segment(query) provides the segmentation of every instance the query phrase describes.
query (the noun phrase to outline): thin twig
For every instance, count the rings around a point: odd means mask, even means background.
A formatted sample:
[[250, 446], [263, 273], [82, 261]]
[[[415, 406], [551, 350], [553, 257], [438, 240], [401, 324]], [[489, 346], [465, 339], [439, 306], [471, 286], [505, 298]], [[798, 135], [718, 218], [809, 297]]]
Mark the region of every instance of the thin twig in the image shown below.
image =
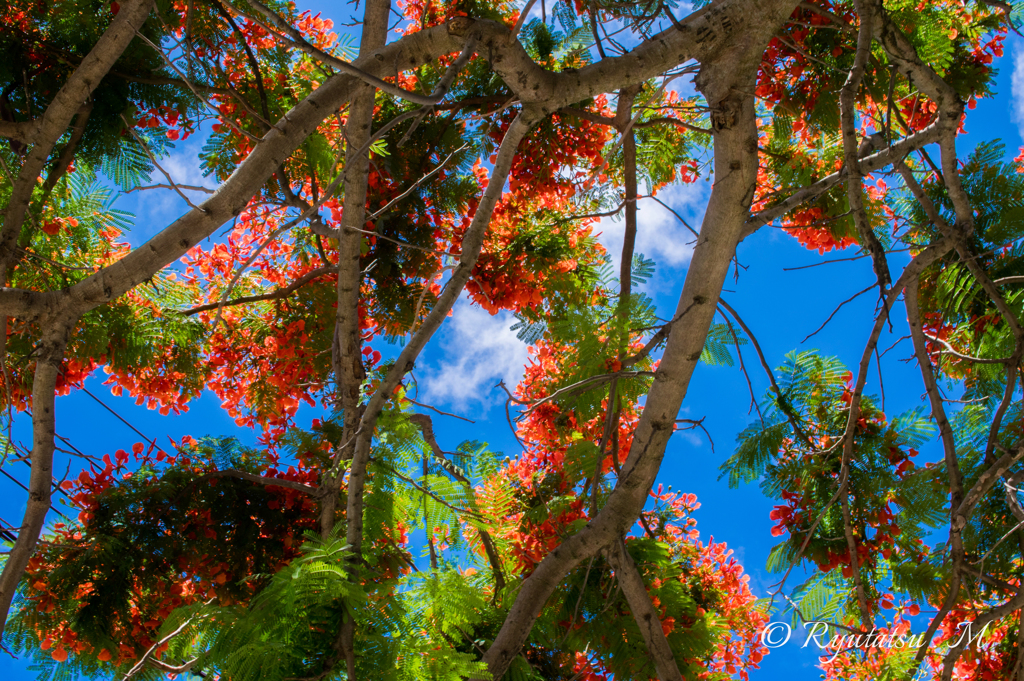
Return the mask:
[[551, 394], [532, 403], [528, 409], [516, 420], [521, 420], [527, 417], [538, 407], [545, 403], [555, 399], [576, 393], [585, 389], [589, 389], [618, 378], [633, 378], [643, 376], [654, 376], [654, 372], [648, 371], [619, 371], [590, 377], [559, 389]]
[[780, 408], [786, 416], [794, 430], [808, 446], [813, 447], [813, 443], [802, 427], [789, 405], [767, 361], [759, 343], [749, 327], [745, 323], [733, 307], [720, 297], [719, 305], [729, 312], [750, 340], [756, 351], [763, 369], [769, 380], [773, 391], [776, 395], [776, 401]]
[[929, 340], [943, 345], [946, 349], [947, 353], [954, 356], [959, 359], [972, 362], [986, 364], [1012, 364], [1015, 359], [1011, 357], [995, 359], [991, 358], [983, 358], [975, 357], [961, 353], [956, 350], [946, 341], [940, 338], [924, 333], [923, 335]]
[[125, 191], [125, 195], [136, 191], [140, 191], [154, 189], [170, 189], [202, 192], [208, 194], [214, 194], [215, 190], [202, 186], [175, 184], [154, 184], [156, 185], [136, 186]]
[[370, 215], [367, 220], [372, 222], [385, 213], [415, 190], [424, 182], [443, 169], [444, 166], [458, 153], [469, 147], [467, 142], [460, 147], [451, 152], [444, 160], [429, 172], [421, 177], [402, 193], [390, 201], [384, 206], [376, 212]]
[[439, 414], [459, 419], [471, 423], [475, 423], [474, 420], [451, 413], [445, 412], [430, 405], [424, 404], [405, 396], [403, 399], [417, 406], [429, 409]]
[[[169, 634], [152, 645], [143, 655], [139, 660], [123, 677], [122, 681], [126, 681], [141, 670], [151, 655], [161, 646], [166, 643], [186, 629], [194, 620], [203, 618], [207, 615], [196, 614], [184, 621], [179, 627]], [[208, 605], [216, 599], [211, 598], [203, 604]]]
[[129, 124], [122, 113], [121, 118], [132, 137], [140, 144], [150, 161], [164, 176], [169, 184], [180, 197], [193, 209], [204, 213], [208, 212], [203, 208], [196, 205], [188, 198], [166, 170], [161, 166], [142, 137], [135, 132], [134, 127]]
[[814, 331], [806, 336], [801, 342], [801, 345], [812, 337], [822, 331], [840, 310], [844, 306], [876, 287], [874, 283], [840, 303], [839, 305], [819, 327]]
[[190, 316], [201, 312], [250, 303], [267, 301], [285, 298], [289, 296], [304, 285], [323, 275], [337, 272], [337, 265], [330, 265], [317, 268], [306, 273], [288, 285], [267, 293], [257, 295], [241, 297], [227, 301], [201, 305], [178, 312], [185, 316]]

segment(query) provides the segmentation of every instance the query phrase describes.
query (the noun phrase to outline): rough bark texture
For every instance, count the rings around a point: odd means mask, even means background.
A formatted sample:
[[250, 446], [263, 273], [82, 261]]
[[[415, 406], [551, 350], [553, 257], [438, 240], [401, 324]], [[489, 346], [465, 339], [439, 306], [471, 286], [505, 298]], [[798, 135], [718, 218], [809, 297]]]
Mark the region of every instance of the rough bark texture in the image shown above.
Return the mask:
[[[340, 236], [337, 291], [337, 314], [333, 347], [335, 379], [338, 393], [337, 403], [343, 413], [343, 433], [341, 442], [337, 443], [343, 459], [352, 458], [347, 494], [346, 539], [353, 559], [350, 568], [354, 576], [361, 570], [363, 525], [362, 506], [367, 459], [351, 457], [355, 435], [359, 427], [359, 397], [361, 384], [365, 376], [362, 364], [359, 310], [362, 279], [360, 263], [360, 247], [364, 239], [361, 231], [364, 227], [369, 155], [362, 150], [370, 141], [376, 90], [364, 84], [350, 103], [346, 131], [346, 154], [344, 174], [344, 207]], [[360, 53], [372, 52], [384, 46], [390, 12], [390, 0], [367, 0], [363, 20]], [[333, 528], [337, 494], [337, 473], [329, 472], [325, 475], [326, 493], [322, 503], [321, 532], [325, 538]], [[341, 648], [346, 658], [349, 679], [355, 677], [354, 641], [355, 623], [353, 616], [345, 616], [341, 631]]]
[[55, 386], [61, 371], [70, 328], [68, 324], [56, 323], [49, 327], [37, 345], [37, 359], [33, 385], [32, 403], [33, 409], [32, 448], [31, 455], [32, 463], [27, 506], [14, 547], [10, 551], [0, 578], [0, 635], [2, 633], [15, 591], [37, 543], [50, 507], [51, 496], [53, 455], [55, 448], [56, 417], [55, 412]]
[[96, 44], [57, 94], [42, 116], [24, 125], [24, 139], [32, 141], [32, 148], [20, 170], [4, 213], [2, 230], [0, 230], [0, 286], [6, 285], [8, 271], [15, 254], [14, 250], [36, 182], [57, 142], [69, 127], [72, 119], [83, 107], [102, 79], [121, 55], [148, 17], [156, 0], [130, 0], [117, 15]]
[[857, 6], [861, 21], [854, 64], [840, 93], [841, 128], [844, 151], [844, 164], [847, 171], [847, 197], [861, 244], [871, 254], [873, 266], [882, 297], [891, 281], [884, 249], [874, 233], [863, 205], [863, 193], [862, 172], [859, 166], [859, 147], [856, 131], [855, 108], [858, 92], [870, 56], [873, 39], [873, 28], [876, 22], [874, 8], [862, 0]]
[[661, 620], [653, 605], [642, 577], [635, 563], [621, 542], [614, 542], [607, 552], [607, 556], [631, 611], [643, 637], [645, 645], [652, 658], [660, 681], [682, 681], [682, 676], [663, 630]]
[[[348, 105], [340, 263], [319, 273], [338, 271], [337, 318], [333, 362], [344, 426], [339, 459], [322, 480], [321, 532], [327, 536], [334, 528], [343, 462], [347, 462], [346, 536], [354, 557], [352, 573], [358, 575], [363, 533], [363, 498], [376, 420], [470, 280], [521, 141], [546, 116], [599, 94], [619, 92], [619, 110], [610, 123], [624, 136], [626, 235], [620, 261], [622, 310], [629, 303], [629, 269], [637, 230], [637, 146], [631, 123], [633, 100], [643, 83], [695, 58], [701, 65], [696, 83], [711, 110], [715, 181], [673, 320], [657, 335], [667, 343], [624, 464], [603, 506], [598, 507], [599, 474], [594, 474], [594, 514], [588, 524], [557, 547], [520, 583], [507, 617], [483, 658], [493, 678], [500, 679], [521, 649], [546, 602], [570, 571], [605, 550], [663, 681], [682, 678], [640, 574], [621, 541], [645, 505], [705, 341], [738, 243], [757, 229], [843, 182], [862, 242], [871, 253], [885, 308], [878, 316], [861, 363], [843, 457], [847, 465], [867, 366], [890, 307], [906, 285], [914, 345], [934, 412], [940, 421], [951, 478], [954, 577], [948, 603], [959, 594], [963, 557], [959, 540], [962, 520], [1015, 460], [1008, 454], [998, 459], [965, 495], [920, 327], [916, 303], [916, 282], [921, 270], [955, 247], [1018, 338], [1017, 360], [1024, 348], [1024, 330], [997, 287], [976, 264], [965, 242], [974, 229], [974, 212], [959, 179], [954, 138], [964, 106], [950, 86], [918, 58], [911, 43], [888, 18], [880, 0], [857, 0], [862, 22], [855, 64], [840, 95], [845, 166], [756, 215], [750, 212], [757, 180], [756, 76], [766, 45], [800, 3], [793, 0], [719, 0], [646, 40], [622, 56], [603, 58], [578, 70], [552, 72], [535, 63], [507, 25], [462, 16], [386, 44], [390, 0], [370, 0], [365, 7], [359, 57], [350, 64], [319, 52], [256, 2], [256, 10], [308, 55], [342, 69], [270, 126], [249, 155], [213, 195], [126, 256], [65, 290], [25, 291], [0, 288], [0, 315], [38, 321], [41, 329], [33, 389], [33, 449], [29, 505], [17, 540], [0, 579], [0, 618], [5, 616], [49, 510], [55, 430], [54, 392], [69, 334], [82, 314], [119, 297], [166, 267], [239, 213], [275, 173], [286, 196], [295, 199], [283, 178], [282, 164], [323, 121]], [[433, 306], [365, 406], [359, 404], [363, 371], [358, 311], [361, 291], [360, 250], [365, 224], [369, 161], [365, 149], [372, 135], [375, 87], [424, 105], [438, 103], [472, 54], [480, 54], [523, 106], [499, 147], [491, 178], [462, 241], [460, 260]], [[106, 32], [39, 118], [23, 123], [0, 122], [0, 135], [33, 145], [16, 179], [0, 232], [0, 287], [5, 283], [34, 187], [75, 115], [83, 129], [90, 94], [109, 71], [152, 11], [154, 0], [126, 0]], [[891, 290], [887, 261], [863, 210], [862, 175], [902, 161], [909, 152], [938, 141], [956, 222], [945, 224], [906, 172], [907, 181], [944, 237], [914, 260]], [[898, 68], [939, 105], [939, 119], [927, 129], [869, 155], [856, 139], [855, 103], [874, 39], [881, 44]], [[382, 79], [460, 51], [461, 55], [431, 96], [405, 92]], [[354, 678], [354, 619], [346, 617], [336, 643], [337, 652]], [[505, 582], [498, 554], [486, 532], [480, 534], [500, 592]], [[850, 552], [856, 565], [846, 480], [840, 486]], [[418, 420], [439, 461], [444, 461], [427, 417]], [[856, 588], [863, 619], [870, 617], [860, 581]], [[67, 166], [64, 153], [51, 165], [54, 180]], [[269, 295], [238, 299], [275, 299], [291, 292], [287, 286]], [[263, 478], [235, 474], [256, 484], [268, 484]]]
[[741, 93], [751, 91], [762, 49], [780, 21], [790, 14], [795, 3], [776, 3], [765, 7], [762, 26], [749, 28], [742, 43], [720, 53], [721, 58], [702, 69], [697, 84], [712, 107], [714, 128], [714, 162], [716, 179], [675, 314], [688, 310], [685, 323], [673, 327], [617, 485], [598, 514], [582, 529], [550, 553], [524, 582], [501, 630], [484, 657], [493, 678], [500, 678], [520, 649], [546, 601], [568, 572], [625, 534], [640, 513], [658, 471], [688, 385], [706, 338], [735, 248], [743, 234], [755, 189], [757, 169], [757, 137], [754, 98]]
[[[373, 87], [364, 85], [350, 103], [345, 135], [346, 139], [346, 155], [344, 173], [344, 200], [339, 252], [338, 301], [336, 335], [337, 352], [336, 377], [339, 406], [344, 410], [345, 440], [352, 436], [360, 420], [357, 411], [360, 386], [365, 376], [362, 365], [360, 320], [357, 313], [361, 295], [360, 247], [365, 238], [359, 230], [363, 230], [366, 216], [367, 180], [369, 169], [369, 154], [362, 149], [370, 141], [376, 91]], [[364, 17], [360, 49], [361, 54], [382, 48], [386, 37], [390, 5], [389, 0], [368, 0]], [[350, 535], [349, 542], [358, 554], [360, 540]]]

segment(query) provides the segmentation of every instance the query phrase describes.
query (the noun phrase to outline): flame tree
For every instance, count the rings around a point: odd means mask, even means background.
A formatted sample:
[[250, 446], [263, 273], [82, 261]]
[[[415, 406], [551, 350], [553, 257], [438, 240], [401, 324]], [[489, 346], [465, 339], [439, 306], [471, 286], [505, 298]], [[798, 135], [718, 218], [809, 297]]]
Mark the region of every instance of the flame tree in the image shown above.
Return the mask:
[[[696, 364], [725, 361], [743, 344], [754, 345], [772, 386], [722, 471], [734, 485], [757, 480], [778, 500], [771, 567], [783, 573], [774, 591], [798, 618], [829, 620], [835, 646], [822, 664], [828, 678], [1021, 678], [1022, 420], [1024, 178], [998, 145], [957, 149], [967, 110], [986, 95], [1015, 11], [998, 2], [721, 0], [684, 11], [672, 0], [514, 3], [473, 0], [366, 0], [356, 33], [338, 36], [330, 22], [278, 0], [8, 0], [0, 24], [0, 355], [7, 420], [24, 411], [32, 424], [28, 503], [0, 575], [0, 609], [5, 644], [38, 659], [44, 670], [138, 679], [191, 672], [231, 679], [423, 678], [468, 679], [745, 679], [766, 653], [758, 635], [768, 616], [727, 547], [698, 536], [694, 496], [653, 488], [670, 436], [688, 424], [678, 415]], [[815, 353], [791, 354], [775, 376], [752, 331], [720, 294], [738, 244], [758, 230], [777, 227], [820, 253], [856, 244], [871, 261], [879, 298], [860, 362], [851, 370]], [[504, 460], [474, 439], [446, 452], [410, 388], [409, 371], [462, 294], [489, 312], [512, 311], [533, 353], [522, 382], [507, 394], [521, 451]], [[223, 437], [126, 444], [63, 484], [79, 516], [44, 530], [54, 479], [55, 401], [102, 369], [112, 392], [169, 415], [210, 389], [239, 424], [260, 433], [256, 448]], [[659, 313], [637, 286], [654, 275], [654, 264], [636, 251], [638, 199], [702, 176], [714, 179], [691, 261], [674, 311]], [[884, 325], [904, 324], [928, 404], [890, 419], [864, 390]], [[122, 238], [132, 219], [110, 205], [119, 191], [176, 191], [190, 208], [134, 249]], [[180, 186], [161, 164], [174, 142], [204, 134], [201, 161], [217, 190]], [[606, 253], [592, 233], [598, 219], [611, 214], [626, 222], [621, 253]], [[870, 631], [904, 634], [922, 628], [913, 648], [843, 644]], [[331, 414], [302, 431], [293, 418], [303, 402]], [[934, 438], [944, 454], [939, 462], [916, 465], [917, 447]], [[993, 633], [975, 645], [956, 638], [966, 620]], [[423, 530], [430, 564], [412, 558], [409, 536]], [[801, 563], [817, 569], [801, 586], [785, 583]], [[402, 340], [397, 356], [382, 359], [381, 342]], [[949, 403], [943, 384], [963, 389], [963, 400]], [[679, 95], [684, 76], [697, 87], [693, 97]]]

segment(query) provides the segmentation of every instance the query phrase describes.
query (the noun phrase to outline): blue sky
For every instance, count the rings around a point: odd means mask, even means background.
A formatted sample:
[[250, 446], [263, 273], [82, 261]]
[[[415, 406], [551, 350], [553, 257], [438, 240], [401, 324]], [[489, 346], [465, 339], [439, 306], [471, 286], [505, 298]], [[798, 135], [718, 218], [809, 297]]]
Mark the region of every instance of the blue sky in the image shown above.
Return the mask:
[[[819, 326], [840, 302], [874, 281], [868, 258], [788, 271], [786, 269], [857, 255], [853, 249], [821, 256], [800, 247], [794, 239], [777, 230], [765, 228], [742, 243], [737, 254], [742, 265], [738, 282], [729, 279], [723, 297], [736, 308], [757, 336], [772, 367], [779, 365], [790, 350], [814, 348], [839, 357], [850, 367], [859, 359], [872, 319], [874, 297], [867, 295], [844, 307], [825, 330], [801, 346], [801, 340]], [[736, 434], [750, 422], [748, 386], [738, 368], [701, 366], [695, 373], [681, 416], [705, 419], [715, 450], [704, 436], [682, 432], [670, 442], [658, 482], [698, 496], [702, 506], [695, 514], [702, 537], [727, 542], [750, 575], [754, 592], [763, 596], [777, 579], [763, 568], [773, 543], [769, 513], [776, 502], [762, 496], [755, 483], [733, 490], [718, 478], [720, 465], [732, 452]], [[512, 320], [508, 315], [491, 316], [461, 301], [417, 364], [420, 400], [476, 420], [475, 426], [437, 415], [434, 420], [440, 444], [448, 451], [467, 438], [486, 440], [493, 449], [513, 454], [518, 448], [506, 423], [501, 392], [493, 387], [500, 379], [514, 386], [527, 356], [525, 347], [508, 328]], [[996, 64], [1000, 69], [993, 98], [980, 101], [966, 123], [969, 134], [958, 143], [962, 156], [979, 142], [1001, 138], [1012, 156], [1020, 144], [1021, 103], [1014, 96], [1014, 86], [1024, 95], [1024, 40], [1012, 37], [1006, 57]], [[646, 289], [665, 316], [674, 308], [689, 260], [688, 233], [662, 208], [650, 200], [640, 202], [638, 250], [657, 261], [658, 272]], [[99, 378], [86, 383], [92, 392], [150, 438], [235, 434], [251, 442], [253, 433], [241, 433], [210, 393], [194, 403], [187, 414], [163, 418], [125, 398], [114, 398]], [[141, 439], [84, 392], [57, 400], [57, 431], [87, 453], [102, 456]], [[908, 346], [899, 346], [884, 359], [886, 413], [893, 416], [922, 402], [921, 378], [913, 366], [897, 360], [910, 356]], [[795, 634], [791, 643], [771, 653], [750, 677], [756, 681], [818, 679], [815, 653], [799, 647], [802, 638]], [[139, 216], [130, 241], [140, 244], [183, 211], [184, 204], [173, 195], [140, 197], [132, 194], [116, 205]], [[703, 180], [695, 184], [667, 189], [660, 197], [698, 225], [710, 186]], [[181, 184], [204, 183], [195, 159], [200, 140], [189, 140], [164, 164]], [[9, 480], [0, 479], [0, 518], [17, 525], [24, 510], [24, 492]], [[17, 681], [33, 679], [24, 662], [0, 655], [0, 677]], [[336, 13], [337, 3], [299, 1], [297, 6], [320, 10], [339, 23], [348, 19], [348, 9]], [[758, 397], [768, 387], [751, 349], [744, 354]], [[602, 241], [612, 250], [621, 242], [621, 224], [608, 220], [601, 225]], [[884, 349], [905, 332], [901, 308], [893, 311], [894, 335], [879, 344]], [[316, 414], [305, 408], [298, 416], [305, 427]], [[77, 463], [58, 458], [57, 475]], [[868, 382], [868, 392], [879, 393], [877, 374]], [[792, 575], [789, 586], [802, 582], [800, 573]], [[22, 421], [17, 431], [24, 440], [27, 432]], [[1014, 79], [1015, 61], [1021, 65]], [[20, 477], [27, 480], [27, 466]]]

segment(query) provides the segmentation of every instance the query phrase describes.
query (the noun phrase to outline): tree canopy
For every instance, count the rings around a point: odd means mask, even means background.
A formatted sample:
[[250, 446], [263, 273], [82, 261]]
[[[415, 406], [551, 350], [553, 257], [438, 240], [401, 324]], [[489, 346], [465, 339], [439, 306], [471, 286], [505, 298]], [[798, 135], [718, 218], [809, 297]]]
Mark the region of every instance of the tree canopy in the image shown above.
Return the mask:
[[[31, 463], [24, 520], [9, 529], [0, 586], [3, 646], [36, 660], [43, 678], [159, 678], [187, 673], [233, 681], [301, 679], [746, 680], [769, 650], [768, 621], [823, 622], [827, 632], [821, 666], [826, 679], [1024, 679], [1024, 496], [1024, 161], [995, 142], [966, 149], [961, 134], [977, 101], [990, 95], [995, 61], [1019, 18], [1006, 2], [863, 0], [569, 1], [365, 0], [350, 31], [280, 0], [8, 0], [0, 9], [0, 343], [5, 460]], [[867, 339], [855, 366], [814, 350], [767, 357], [753, 330], [721, 294], [730, 274], [742, 280], [736, 246], [759, 230], [781, 230], [820, 255], [849, 246], [873, 272], [874, 314], [853, 330]], [[770, 569], [780, 576], [769, 593], [756, 593], [728, 546], [699, 535], [696, 495], [655, 485], [670, 437], [704, 425], [680, 415], [692, 375], [702, 362], [760, 375], [770, 384], [720, 467], [729, 484], [776, 499]], [[412, 369], [461, 298], [490, 313], [511, 312], [531, 354], [520, 384], [503, 386], [516, 451], [495, 453], [486, 430], [466, 424], [462, 443], [441, 441], [434, 429], [439, 410], [420, 401]], [[103, 371], [110, 391], [171, 416], [209, 390], [257, 444], [211, 434], [128, 443], [100, 458], [78, 452], [79, 474], [63, 481], [54, 472], [59, 420], [54, 401]], [[711, 187], [684, 279], [672, 281], [638, 247], [638, 200], [705, 179]], [[922, 404], [892, 417], [872, 392], [888, 326], [919, 375]], [[113, 204], [124, 192], [175, 192], [189, 208], [136, 247], [125, 239], [135, 218]], [[190, 136], [202, 138], [201, 168], [217, 189], [178, 184], [165, 159]], [[594, 230], [609, 215], [625, 222], [621, 252], [605, 249]], [[659, 309], [643, 287], [650, 281], [679, 294], [675, 309]], [[65, 495], [75, 512], [59, 523], [49, 514], [55, 493]], [[324, 411], [308, 428], [295, 417], [303, 404]], [[14, 420], [31, 420], [31, 443], [16, 441]]]

